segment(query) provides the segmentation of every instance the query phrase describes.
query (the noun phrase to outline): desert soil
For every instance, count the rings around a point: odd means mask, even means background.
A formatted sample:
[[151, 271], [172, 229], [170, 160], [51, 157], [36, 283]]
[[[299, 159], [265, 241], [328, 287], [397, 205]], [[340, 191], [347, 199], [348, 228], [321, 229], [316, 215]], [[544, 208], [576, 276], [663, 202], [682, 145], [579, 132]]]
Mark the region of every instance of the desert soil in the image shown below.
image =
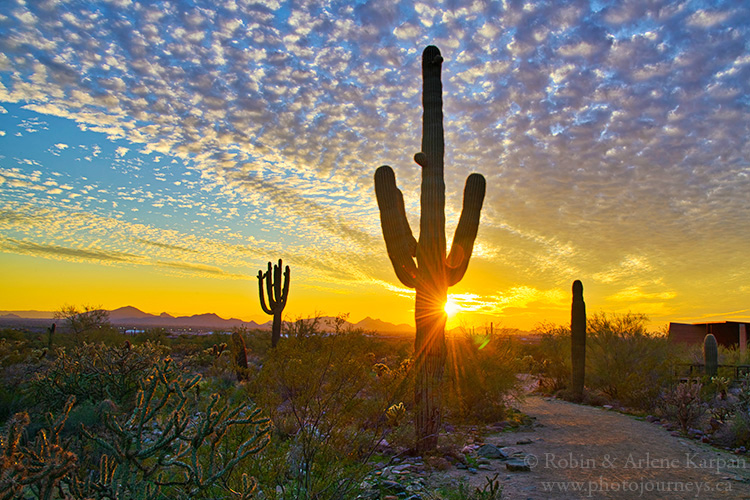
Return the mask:
[[492, 460], [474, 475], [454, 469], [447, 473], [455, 477], [458, 473], [474, 487], [482, 487], [497, 473], [503, 485], [503, 498], [515, 500], [532, 499], [709, 499], [750, 499], [750, 456], [731, 454], [693, 440], [675, 436], [659, 425], [605, 409], [580, 405], [538, 396], [528, 396], [519, 409], [536, 420], [532, 430], [496, 434], [485, 437], [485, 442], [499, 446], [510, 446], [533, 468], [530, 472], [509, 472], [502, 460]]

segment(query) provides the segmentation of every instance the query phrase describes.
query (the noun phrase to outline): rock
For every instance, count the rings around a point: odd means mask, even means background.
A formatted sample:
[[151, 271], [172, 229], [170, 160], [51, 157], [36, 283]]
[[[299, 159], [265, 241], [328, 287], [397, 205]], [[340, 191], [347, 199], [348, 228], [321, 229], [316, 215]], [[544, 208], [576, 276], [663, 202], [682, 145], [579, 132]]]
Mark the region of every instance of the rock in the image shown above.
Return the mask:
[[450, 469], [452, 465], [446, 458], [442, 457], [425, 457], [425, 463], [433, 469], [442, 471]]
[[[357, 497], [358, 500], [379, 500], [380, 498], [380, 493], [377, 491], [373, 490], [369, 490], [365, 492], [364, 492]], [[283, 494], [282, 497], [283, 499]]]
[[506, 421], [501, 421], [491, 424], [490, 427], [498, 431], [502, 431], [511, 426], [510, 422]]
[[476, 468], [472, 467], [468, 467], [468, 472], [472, 474], [477, 474], [478, 472], [478, 470]]
[[406, 463], [405, 464], [401, 464], [396, 466], [391, 467], [391, 470], [395, 473], [400, 474], [405, 472], [412, 468], [412, 464]]
[[494, 470], [490, 465], [486, 464], [479, 464], [477, 467], [477, 469], [482, 470], [486, 470], [491, 471], [489, 470]]
[[531, 444], [534, 442], [530, 439], [521, 439], [523, 440], [518, 440], [516, 443], [516, 445], [524, 445]]
[[490, 444], [484, 444], [478, 448], [476, 452], [478, 456], [486, 458], [499, 459], [507, 459], [508, 457], [501, 449], [494, 445]]
[[416, 494], [404, 499], [407, 500], [423, 500], [421, 496], [417, 494]]
[[522, 460], [518, 459], [511, 459], [506, 462], [506, 467], [509, 471], [514, 472], [527, 472], [531, 470], [529, 465]]
[[456, 468], [458, 469], [465, 470], [468, 468], [467, 465], [464, 464], [459, 462], [459, 463], [456, 464]]
[[511, 458], [516, 457], [520, 455], [523, 455], [523, 452], [517, 448], [508, 446], [500, 449], [500, 450], [508, 459]]
[[613, 408], [613, 406], [611, 405], [603, 405], [602, 408], [606, 410], [612, 410]]
[[649, 416], [646, 416], [645, 420], [650, 423], [657, 423], [661, 420], [657, 417], [652, 415], [647, 415]]
[[385, 480], [379, 483], [379, 488], [382, 492], [395, 494], [406, 493], [406, 488], [398, 482]]

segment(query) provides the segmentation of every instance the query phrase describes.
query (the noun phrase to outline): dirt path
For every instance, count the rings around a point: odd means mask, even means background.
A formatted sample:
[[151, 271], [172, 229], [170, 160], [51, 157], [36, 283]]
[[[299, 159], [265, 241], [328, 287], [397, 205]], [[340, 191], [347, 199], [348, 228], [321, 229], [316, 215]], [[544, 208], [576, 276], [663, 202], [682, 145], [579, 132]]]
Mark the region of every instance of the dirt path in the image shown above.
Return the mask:
[[[484, 477], [498, 471], [504, 485], [503, 499], [575, 499], [584, 498], [607, 499], [750, 499], [750, 458], [721, 452], [701, 443], [673, 436], [661, 426], [603, 409], [578, 405], [532, 395], [519, 408], [529, 416], [536, 417], [534, 431], [497, 434], [487, 438], [488, 443], [511, 447], [526, 455], [525, 461], [533, 467], [531, 472], [507, 472], [502, 461], [492, 461], [492, 471], [483, 470], [481, 476], [472, 478], [472, 483], [478, 485], [486, 484]], [[531, 440], [530, 444], [516, 445], [518, 441]]]

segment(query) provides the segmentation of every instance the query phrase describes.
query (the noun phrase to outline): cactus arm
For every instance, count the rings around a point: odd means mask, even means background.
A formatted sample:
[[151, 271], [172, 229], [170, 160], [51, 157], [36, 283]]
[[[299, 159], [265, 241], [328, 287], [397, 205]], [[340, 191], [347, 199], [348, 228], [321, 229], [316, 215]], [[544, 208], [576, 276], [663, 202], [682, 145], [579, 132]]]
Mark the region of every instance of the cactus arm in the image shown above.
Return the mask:
[[281, 305], [282, 299], [282, 261], [283, 260], [279, 259], [278, 266], [274, 265], [274, 285], [273, 283], [274, 291], [274, 297], [276, 304], [275, 311]]
[[273, 314], [277, 306], [276, 301], [274, 296], [273, 283], [272, 285], [273, 272], [272, 263], [268, 261], [268, 269], [266, 275], [265, 273], [266, 286], [269, 308], [272, 312], [267, 314]]
[[381, 224], [388, 255], [398, 278], [405, 286], [412, 288], [416, 286], [417, 267], [413, 258], [416, 253], [416, 241], [413, 236], [406, 216], [402, 193], [396, 185], [394, 171], [388, 166], [381, 166], [375, 171], [375, 190], [381, 218]]
[[259, 288], [259, 292], [262, 310], [267, 314], [272, 315], [273, 311], [268, 307], [267, 307], [264, 295], [263, 281], [264, 275], [262, 271], [258, 271]]
[[481, 210], [486, 190], [486, 182], [483, 176], [479, 174], [471, 174], [467, 180], [465, 186], [462, 212], [454, 236], [450, 252], [447, 259], [448, 285], [452, 286], [459, 282], [465, 274], [473, 249], [474, 242], [477, 234]]
[[284, 278], [284, 285], [282, 294], [280, 298], [279, 306], [283, 310], [286, 305], [288, 296], [290, 280], [290, 269], [288, 265], [285, 267]]

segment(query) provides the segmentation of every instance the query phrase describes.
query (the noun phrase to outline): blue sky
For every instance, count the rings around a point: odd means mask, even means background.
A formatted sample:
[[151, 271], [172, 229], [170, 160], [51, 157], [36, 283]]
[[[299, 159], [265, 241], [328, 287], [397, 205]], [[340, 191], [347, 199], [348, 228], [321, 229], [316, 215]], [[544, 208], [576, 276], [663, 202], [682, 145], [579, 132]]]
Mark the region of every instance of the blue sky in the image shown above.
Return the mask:
[[[419, 58], [423, 46], [434, 43], [442, 50], [446, 138], [447, 238], [458, 220], [464, 178], [480, 171], [489, 181], [477, 244], [466, 278], [452, 292], [473, 318], [499, 318], [508, 325], [526, 327], [546, 319], [566, 321], [571, 281], [582, 279], [590, 310], [646, 312], [656, 321], [749, 318], [750, 177], [750, 5], [742, 1], [682, 1], [376, 2], [30, 1], [7, 0], [0, 5], [0, 260], [20, 276], [42, 263], [66, 276], [82, 266], [108, 277], [115, 288], [122, 273], [143, 274], [144, 284], [159, 281], [163, 295], [130, 302], [150, 312], [192, 313], [196, 303], [226, 315], [262, 319], [252, 281], [267, 261], [282, 258], [294, 268], [290, 314], [352, 312], [353, 320], [369, 315], [397, 322], [410, 321], [412, 295], [397, 282], [385, 253], [373, 190], [372, 174], [381, 163], [394, 166], [413, 229], [419, 225], [419, 169], [411, 159], [421, 140], [421, 84]], [[41, 309], [82, 302], [118, 307], [121, 299], [78, 283], [53, 295], [5, 292], [0, 309]]]

